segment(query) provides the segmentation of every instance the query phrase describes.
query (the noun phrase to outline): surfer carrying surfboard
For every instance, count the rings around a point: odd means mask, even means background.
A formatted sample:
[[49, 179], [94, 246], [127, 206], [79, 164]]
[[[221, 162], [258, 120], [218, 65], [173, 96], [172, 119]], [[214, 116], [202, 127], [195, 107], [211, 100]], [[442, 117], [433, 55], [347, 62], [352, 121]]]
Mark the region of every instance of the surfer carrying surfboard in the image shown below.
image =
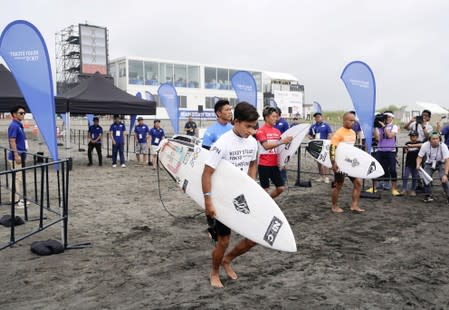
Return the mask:
[[263, 115], [265, 123], [262, 127], [257, 130], [256, 138], [259, 143], [259, 162], [258, 169], [260, 185], [269, 193], [270, 179], [276, 187], [269, 195], [274, 198], [280, 195], [284, 190], [284, 184], [285, 184], [278, 166], [278, 155], [276, 152], [276, 148], [281, 145], [290, 143], [293, 139], [292, 135], [281, 139], [281, 132], [275, 126], [279, 116], [276, 108], [268, 107], [263, 110]]
[[[332, 211], [336, 213], [340, 213], [344, 211], [338, 205], [338, 199], [346, 174], [340, 172], [335, 160], [336, 149], [340, 143], [347, 143], [353, 145], [356, 141], [356, 133], [352, 129], [355, 119], [355, 115], [347, 111], [343, 116], [343, 127], [342, 127], [336, 131], [331, 140], [331, 148], [330, 157], [334, 174], [334, 181], [332, 184]], [[362, 185], [361, 179], [352, 177], [349, 177], [353, 184], [351, 211], [356, 212], [362, 212], [366, 211], [359, 207], [360, 194]]]
[[214, 222], [214, 228], [217, 235], [216, 243], [212, 253], [212, 269], [210, 275], [210, 282], [213, 287], [222, 288], [223, 286], [219, 276], [219, 269], [221, 264], [229, 278], [236, 280], [237, 276], [231, 266], [231, 261], [251, 249], [256, 243], [248, 239], [242, 239], [225, 257], [225, 253], [229, 243], [231, 231], [226, 225], [215, 219], [216, 211], [212, 202], [213, 195], [219, 195], [219, 193], [212, 193], [212, 176], [214, 172], [221, 160], [226, 160], [255, 180], [257, 171], [257, 142], [252, 136], [255, 132], [259, 115], [255, 107], [245, 102], [241, 102], [235, 107], [234, 114], [234, 128], [223, 134], [212, 146], [208, 159], [206, 160], [202, 176], [202, 187], [204, 198], [206, 215], [208, 218], [208, 222]]

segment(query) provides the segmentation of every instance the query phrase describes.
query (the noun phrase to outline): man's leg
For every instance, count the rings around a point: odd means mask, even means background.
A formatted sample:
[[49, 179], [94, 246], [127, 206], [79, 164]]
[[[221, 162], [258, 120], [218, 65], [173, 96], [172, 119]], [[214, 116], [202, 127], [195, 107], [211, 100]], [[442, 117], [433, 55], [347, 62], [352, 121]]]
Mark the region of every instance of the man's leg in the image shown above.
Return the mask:
[[335, 179], [333, 183], [332, 184], [332, 211], [336, 213], [340, 213], [344, 210], [337, 206], [339, 205], [338, 204], [338, 197], [344, 182], [344, 177], [343, 175], [339, 173], [335, 173]]
[[124, 151], [124, 145], [123, 143], [119, 145], [119, 149], [120, 163], [121, 165], [125, 164]]
[[97, 143], [96, 145], [95, 143], [95, 147], [98, 157], [98, 161], [100, 166], [102, 166], [102, 147], [101, 143]]
[[[424, 170], [432, 179], [434, 170], [433, 170], [431, 165], [426, 163], [425, 165], [424, 163]], [[432, 195], [432, 183], [434, 182], [432, 182], [427, 185], [425, 185], [425, 193], [427, 197], [431, 197]]]
[[115, 165], [116, 165], [117, 159], [117, 155], [118, 147], [117, 143], [112, 145], [112, 164]]
[[277, 166], [275, 167], [270, 167], [270, 178], [276, 187], [270, 194], [270, 195], [273, 199], [280, 195], [285, 189], [284, 184], [285, 184], [280, 171], [278, 167]]
[[[22, 172], [19, 172], [15, 174], [15, 194], [13, 198], [12, 193], [11, 194], [11, 201], [18, 202], [20, 199], [20, 195], [16, 194], [19, 192], [20, 192], [23, 187], [22, 180]], [[17, 164], [13, 159], [12, 161], [8, 160], [11, 169], [20, 169], [22, 168], [22, 164]], [[12, 185], [11, 188], [12, 190]]]
[[[402, 190], [404, 194], [407, 190], [408, 186], [408, 180], [411, 170], [411, 168], [406, 166], [404, 169], [403, 179]], [[414, 181], [413, 179], [412, 183], [412, 191], [414, 187], [413, 186], [416, 182], [413, 182]], [[413, 178], [413, 173], [412, 176]]]
[[212, 269], [210, 275], [210, 282], [213, 287], [222, 288], [223, 286], [219, 276], [219, 268], [222, 263], [225, 252], [229, 244], [230, 236], [231, 235], [222, 236], [218, 235], [216, 244], [212, 252]]
[[359, 206], [360, 196], [362, 185], [362, 180], [358, 178], [354, 178], [352, 181], [353, 185], [352, 199], [351, 210], [353, 211], [362, 212], [366, 210], [360, 208]]
[[92, 151], [94, 147], [93, 143], [89, 142], [88, 145], [88, 159], [89, 165], [92, 165], [93, 161], [92, 163]]
[[223, 267], [225, 270], [230, 279], [236, 280], [238, 277], [236, 273], [234, 271], [231, 266], [231, 262], [237, 257], [245, 253], [250, 250], [250, 249], [256, 245], [256, 243], [246, 238], [242, 240], [223, 258], [222, 263]]

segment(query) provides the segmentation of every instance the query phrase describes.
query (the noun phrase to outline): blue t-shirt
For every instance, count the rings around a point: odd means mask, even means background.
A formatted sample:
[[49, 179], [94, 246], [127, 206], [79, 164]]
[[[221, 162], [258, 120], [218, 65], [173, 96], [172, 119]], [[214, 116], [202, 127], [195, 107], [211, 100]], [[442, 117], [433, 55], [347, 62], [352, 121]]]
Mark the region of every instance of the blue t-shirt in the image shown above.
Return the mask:
[[[312, 124], [309, 130], [309, 135], [314, 137], [315, 138], [324, 139], [328, 139], [329, 134], [332, 133], [332, 129], [331, 128], [327, 123], [323, 122], [319, 123]], [[319, 137], [317, 137], [317, 134], [319, 134]]]
[[205, 133], [203, 138], [202, 145], [209, 148], [213, 145], [212, 144], [216, 142], [221, 135], [222, 135], [233, 128], [233, 126], [229, 123], [223, 125], [218, 122], [215, 123], [215, 124], [208, 127]]
[[136, 125], [134, 131], [136, 135], [138, 143], [147, 143], [147, 134], [151, 133], [150, 132], [150, 130], [147, 125], [143, 124], [141, 125]]
[[[26, 152], [26, 135], [24, 131], [22, 123], [14, 119], [13, 119], [8, 128], [8, 141], [9, 143], [9, 139], [15, 138], [16, 145], [18, 153]], [[12, 151], [10, 151], [8, 155], [8, 160], [13, 160], [14, 156]], [[11, 149], [11, 144], [10, 147]]]
[[123, 144], [124, 142], [124, 133], [126, 129], [125, 125], [121, 122], [117, 124], [115, 123], [113, 123], [110, 128], [110, 131], [115, 142], [119, 144]]
[[449, 125], [446, 125], [442, 130], [442, 134], [444, 137], [445, 144], [449, 146]]
[[289, 125], [287, 121], [285, 119], [281, 118], [277, 121], [277, 122], [275, 126], [274, 127], [278, 129], [281, 133], [283, 133], [289, 129]]
[[[103, 130], [101, 126], [97, 125], [92, 125], [90, 126], [89, 127], [88, 132], [91, 139], [94, 140], [98, 138], [102, 133], [103, 135]], [[100, 144], [101, 142], [101, 138], [95, 143]]]
[[158, 146], [164, 136], [165, 136], [164, 132], [165, 131], [161, 128], [158, 129], [154, 127], [150, 129], [149, 133], [152, 138], [151, 143], [151, 145]]

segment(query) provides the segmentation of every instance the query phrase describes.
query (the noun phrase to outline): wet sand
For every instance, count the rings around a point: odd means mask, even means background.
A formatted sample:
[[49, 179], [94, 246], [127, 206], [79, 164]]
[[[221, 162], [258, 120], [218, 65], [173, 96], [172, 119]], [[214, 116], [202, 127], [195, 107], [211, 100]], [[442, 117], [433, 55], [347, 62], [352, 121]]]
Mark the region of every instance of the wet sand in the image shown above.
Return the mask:
[[[69, 206], [70, 210], [69, 243], [92, 242], [92, 247], [47, 257], [40, 257], [30, 253], [30, 245], [34, 240], [60, 239], [60, 231], [58, 225], [0, 252], [0, 308], [5, 309], [384, 309], [449, 308], [449, 209], [440, 186], [434, 186], [435, 203], [423, 204], [421, 195], [414, 197], [391, 197], [388, 191], [383, 191], [381, 200], [361, 199], [361, 207], [367, 210], [362, 215], [349, 212], [351, 186], [347, 180], [339, 204], [346, 211], [340, 215], [330, 212], [330, 184], [313, 182], [312, 188], [293, 187], [296, 173], [289, 172], [290, 189], [276, 200], [292, 226], [298, 246], [298, 253], [281, 253], [258, 246], [235, 261], [234, 267], [239, 277], [237, 281], [228, 280], [222, 271], [223, 289], [212, 289], [209, 284], [210, 257], [211, 245], [207, 235], [204, 215], [198, 215], [198, 210], [190, 199], [179, 190], [165, 172], [160, 173], [163, 200], [168, 210], [178, 217], [172, 217], [165, 212], [159, 199], [156, 172], [147, 166], [138, 166], [130, 160], [127, 168], [111, 168], [109, 159], [104, 159], [104, 167], [87, 167], [87, 154], [73, 149], [74, 165], [71, 175]], [[6, 241], [7, 229], [0, 226], [1, 242]], [[302, 164], [311, 170], [316, 166], [309, 158]], [[35, 227], [36, 222], [28, 222], [23, 228]], [[241, 237], [233, 234], [231, 246]], [[1, 206], [0, 216], [8, 212]]]

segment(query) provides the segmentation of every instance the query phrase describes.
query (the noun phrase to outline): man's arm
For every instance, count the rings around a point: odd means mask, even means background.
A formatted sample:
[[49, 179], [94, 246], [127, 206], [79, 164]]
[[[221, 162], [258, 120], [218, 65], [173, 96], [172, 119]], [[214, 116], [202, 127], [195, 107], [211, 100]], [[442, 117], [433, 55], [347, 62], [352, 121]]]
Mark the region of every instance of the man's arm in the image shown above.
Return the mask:
[[9, 141], [9, 143], [13, 152], [14, 159], [17, 165], [21, 163], [21, 158], [19, 154], [17, 149], [16, 138], [10, 138]]
[[216, 212], [214, 207], [212, 203], [212, 194], [211, 190], [212, 184], [211, 185], [212, 174], [214, 173], [215, 169], [205, 164], [204, 169], [202, 175], [202, 189], [204, 197], [206, 215], [213, 218], [216, 216]]
[[255, 161], [251, 161], [249, 167], [248, 171], [248, 175], [253, 179], [255, 180], [257, 176], [257, 160], [253, 160]]
[[422, 157], [418, 156], [416, 160], [416, 167], [418, 170], [421, 166], [422, 161]]
[[280, 140], [271, 142], [267, 141], [261, 142], [262, 147], [263, 146], [265, 150], [270, 150], [275, 148], [283, 144], [287, 144], [291, 142], [293, 138], [292, 136], [288, 136]]
[[110, 136], [112, 144], [115, 145], [114, 134], [113, 136], [113, 131], [112, 130], [108, 133], [110, 133]]
[[408, 130], [410, 129], [409, 127], [411, 124], [412, 123], [415, 121], [416, 121], [416, 117], [413, 117], [409, 122], [404, 125], [404, 129]]

